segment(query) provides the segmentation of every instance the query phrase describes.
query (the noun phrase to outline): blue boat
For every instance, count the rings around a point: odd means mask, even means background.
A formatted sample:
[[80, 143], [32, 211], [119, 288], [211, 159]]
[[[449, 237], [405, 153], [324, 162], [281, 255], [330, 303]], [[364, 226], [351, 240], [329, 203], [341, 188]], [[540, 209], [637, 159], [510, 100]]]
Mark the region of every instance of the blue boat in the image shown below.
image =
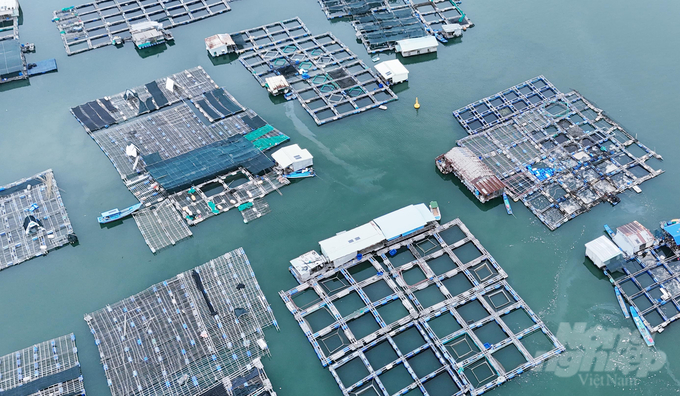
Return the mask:
[[285, 177], [291, 179], [301, 178], [314, 177], [315, 175], [313, 168], [309, 167], [307, 168], [302, 169], [290, 173], [284, 174]]
[[635, 324], [637, 327], [643, 339], [648, 346], [654, 346], [654, 342], [649, 331], [642, 320], [638, 314], [637, 310], [632, 306], [630, 306], [630, 312]]
[[630, 316], [627, 309], [624, 301], [618, 286], [615, 286], [615, 291], [616, 297], [620, 306], [625, 317], [626, 318], [630, 318]]
[[102, 213], [100, 217], [98, 217], [98, 223], [103, 224], [108, 223], [122, 219], [132, 214], [138, 210], [142, 205], [142, 203], [139, 203], [122, 210], [117, 209], [113, 209]]
[[504, 204], [508, 215], [513, 215], [513, 212], [508, 198], [506, 193], [504, 191], [503, 196]]

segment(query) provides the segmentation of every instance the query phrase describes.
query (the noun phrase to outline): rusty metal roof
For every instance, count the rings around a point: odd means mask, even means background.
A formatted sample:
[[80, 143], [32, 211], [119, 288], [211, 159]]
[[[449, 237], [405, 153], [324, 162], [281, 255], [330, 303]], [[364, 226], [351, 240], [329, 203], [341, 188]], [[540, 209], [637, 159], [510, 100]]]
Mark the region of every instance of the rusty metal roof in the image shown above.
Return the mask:
[[462, 180], [468, 182], [485, 195], [504, 189], [505, 185], [498, 178], [493, 171], [468, 149], [464, 147], [454, 147], [443, 156], [448, 165], [460, 176]]

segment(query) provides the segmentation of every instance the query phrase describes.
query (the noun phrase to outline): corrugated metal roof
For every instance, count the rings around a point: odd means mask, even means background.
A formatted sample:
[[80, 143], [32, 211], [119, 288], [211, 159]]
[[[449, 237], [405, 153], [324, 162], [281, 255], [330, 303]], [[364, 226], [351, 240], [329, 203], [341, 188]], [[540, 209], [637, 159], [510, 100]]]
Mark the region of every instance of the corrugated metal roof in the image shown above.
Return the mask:
[[664, 231], [665, 231], [675, 239], [673, 240], [677, 243], [676, 244], [680, 243], [680, 223], [677, 223], [669, 225], [663, 227]]
[[210, 50], [220, 46], [225, 45], [229, 46], [231, 45], [235, 45], [233, 40], [229, 34], [216, 34], [205, 39], [206, 49]]
[[469, 183], [485, 195], [504, 189], [505, 185], [498, 178], [483, 162], [468, 149], [464, 147], [454, 147], [444, 155], [444, 159], [451, 168], [465, 181]]
[[632, 222], [624, 225], [617, 228], [617, 233], [623, 234], [630, 242], [635, 244], [635, 246], [645, 245], [646, 244], [654, 241], [654, 237], [652, 233], [645, 227], [641, 225], [637, 220]]
[[0, 41], [0, 75], [5, 75], [20, 72], [24, 69], [20, 42], [13, 39], [9, 40]]
[[382, 242], [385, 238], [379, 227], [374, 222], [370, 222], [332, 237], [319, 242], [323, 253], [327, 256], [330, 261], [334, 261], [345, 256], [350, 255], [374, 245]]
[[390, 240], [410, 233], [425, 226], [429, 222], [435, 221], [434, 217], [427, 207], [423, 203], [416, 205], [410, 205], [374, 219], [374, 221], [378, 226], [387, 240]]

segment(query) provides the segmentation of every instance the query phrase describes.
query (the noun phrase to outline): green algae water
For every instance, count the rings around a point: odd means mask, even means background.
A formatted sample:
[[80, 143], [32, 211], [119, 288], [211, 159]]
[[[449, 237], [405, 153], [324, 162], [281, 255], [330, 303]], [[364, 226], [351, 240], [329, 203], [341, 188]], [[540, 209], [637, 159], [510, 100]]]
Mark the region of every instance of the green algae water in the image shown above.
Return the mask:
[[[58, 0], [22, 1], [21, 42], [35, 42], [38, 53], [29, 55], [29, 61], [56, 57], [60, 72], [31, 78], [29, 86], [0, 86], [0, 185], [53, 168], [80, 245], [68, 246], [0, 273], [0, 356], [73, 331], [76, 335], [87, 393], [96, 396], [109, 394], [99, 356], [83, 316], [238, 247], [244, 248], [282, 329], [265, 331], [273, 357], [262, 361], [279, 395], [341, 395], [334, 378], [320, 363], [301, 330], [276, 293], [297, 285], [288, 271], [289, 260], [318, 246], [316, 242], [408, 204], [438, 200], [444, 222], [459, 217], [509, 274], [508, 281], [567, 347], [564, 357], [526, 373], [489, 392], [494, 395], [674, 395], [680, 386], [680, 324], [672, 324], [656, 338], [656, 350], [644, 348], [631, 320], [623, 319], [610, 283], [584, 257], [584, 244], [602, 234], [602, 224], [617, 226], [637, 219], [652, 230], [662, 220], [679, 217], [677, 174], [680, 164], [675, 152], [680, 145], [677, 121], [680, 49], [680, 3], [668, 0], [641, 3], [627, 0], [548, 2], [533, 0], [518, 2], [464, 1], [461, 7], [476, 25], [457, 43], [439, 47], [438, 54], [405, 60], [410, 72], [409, 82], [394, 88], [400, 99], [388, 105], [388, 111], [375, 110], [318, 127], [297, 102], [273, 101], [237, 61], [213, 65], [205, 50], [203, 38], [299, 16], [315, 35], [330, 30], [369, 65], [374, 65], [347, 21], [328, 22], [315, 0], [245, 0], [232, 3], [228, 13], [173, 30], [176, 45], [140, 56], [129, 43], [119, 49], [110, 47], [67, 57], [50, 12], [71, 5]], [[233, 95], [314, 155], [317, 178], [298, 181], [267, 198], [273, 212], [246, 225], [234, 210], [192, 228], [195, 236], [155, 255], [149, 251], [132, 218], [111, 228], [99, 228], [96, 218], [100, 212], [136, 202], [109, 161], [69, 112], [68, 108], [199, 65]], [[450, 111], [538, 75], [546, 75], [563, 93], [575, 88], [663, 157], [665, 174], [641, 185], [643, 194], [623, 193], [618, 207], [603, 204], [550, 233], [523, 205], [514, 204], [515, 218], [506, 214], [501, 199], [481, 206], [460, 183], [437, 173], [433, 160], [465, 135]], [[399, 373], [394, 371], [391, 389], [399, 390]], [[412, 107], [417, 96], [422, 107], [417, 111]], [[435, 394], [449, 395], [442, 385]], [[395, 55], [379, 55], [383, 61]]]

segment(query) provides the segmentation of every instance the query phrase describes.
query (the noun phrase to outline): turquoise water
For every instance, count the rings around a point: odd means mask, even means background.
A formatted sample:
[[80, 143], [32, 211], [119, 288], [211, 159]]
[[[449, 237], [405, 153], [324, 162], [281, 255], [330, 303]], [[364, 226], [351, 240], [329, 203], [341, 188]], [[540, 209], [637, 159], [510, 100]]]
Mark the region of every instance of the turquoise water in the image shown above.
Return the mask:
[[[50, 11], [69, 5], [57, 0], [23, 1], [22, 42], [35, 42], [38, 52], [28, 59], [58, 58], [59, 73], [32, 78], [29, 86], [12, 89], [0, 87], [0, 185], [52, 167], [62, 190], [62, 196], [81, 243], [0, 273], [0, 355], [70, 332], [76, 332], [87, 392], [95, 396], [108, 394], [98, 354], [82, 316], [242, 245], [278, 318], [282, 331], [266, 331], [273, 358], [264, 360], [266, 370], [281, 395], [341, 395], [333, 378], [321, 364], [276, 293], [297, 285], [287, 270], [288, 260], [317, 247], [317, 241], [408, 204], [439, 200], [445, 222], [459, 216], [509, 274], [509, 282], [562, 340], [575, 358], [563, 368], [528, 372], [491, 392], [498, 395], [574, 395], [669, 394], [678, 391], [680, 325], [674, 324], [657, 337], [657, 362], [639, 352], [632, 322], [623, 318], [609, 283], [584, 258], [584, 243], [601, 235], [603, 222], [615, 227], [636, 219], [653, 229], [659, 220], [678, 217], [676, 172], [680, 164], [674, 153], [680, 142], [676, 119], [680, 83], [677, 77], [680, 3], [665, 0], [643, 3], [628, 1], [516, 2], [466, 1], [461, 5], [476, 25], [459, 43], [440, 48], [436, 56], [406, 62], [411, 74], [407, 85], [395, 88], [401, 99], [388, 105], [387, 113], [377, 110], [319, 127], [296, 102], [274, 103], [238, 62], [213, 66], [204, 49], [203, 38], [218, 32], [230, 32], [299, 15], [315, 34], [331, 30], [370, 65], [371, 61], [347, 22], [328, 22], [314, 0], [263, 1], [247, 0], [232, 3], [232, 12], [172, 31], [177, 43], [161, 53], [142, 58], [128, 45], [121, 49], [109, 48], [66, 57]], [[68, 111], [69, 107], [199, 65], [203, 66], [215, 81], [314, 155], [318, 178], [300, 181], [267, 198], [274, 212], [245, 226], [235, 210], [193, 228], [194, 237], [153, 256], [131, 219], [111, 229], [100, 229], [95, 217], [102, 211], [135, 203], [111, 164]], [[480, 206], [460, 184], [437, 174], [433, 160], [466, 134], [451, 115], [452, 110], [542, 73], [564, 92], [575, 88], [664, 157], [665, 174], [641, 186], [644, 194], [625, 193], [619, 206], [602, 205], [551, 233], [520, 204], [514, 204], [515, 217], [506, 216], [502, 201]], [[581, 322], [592, 330], [588, 341], [558, 330]], [[591, 352], [599, 346], [592, 368], [577, 351], [581, 348]], [[417, 96], [422, 106], [417, 113], [412, 106]]]

